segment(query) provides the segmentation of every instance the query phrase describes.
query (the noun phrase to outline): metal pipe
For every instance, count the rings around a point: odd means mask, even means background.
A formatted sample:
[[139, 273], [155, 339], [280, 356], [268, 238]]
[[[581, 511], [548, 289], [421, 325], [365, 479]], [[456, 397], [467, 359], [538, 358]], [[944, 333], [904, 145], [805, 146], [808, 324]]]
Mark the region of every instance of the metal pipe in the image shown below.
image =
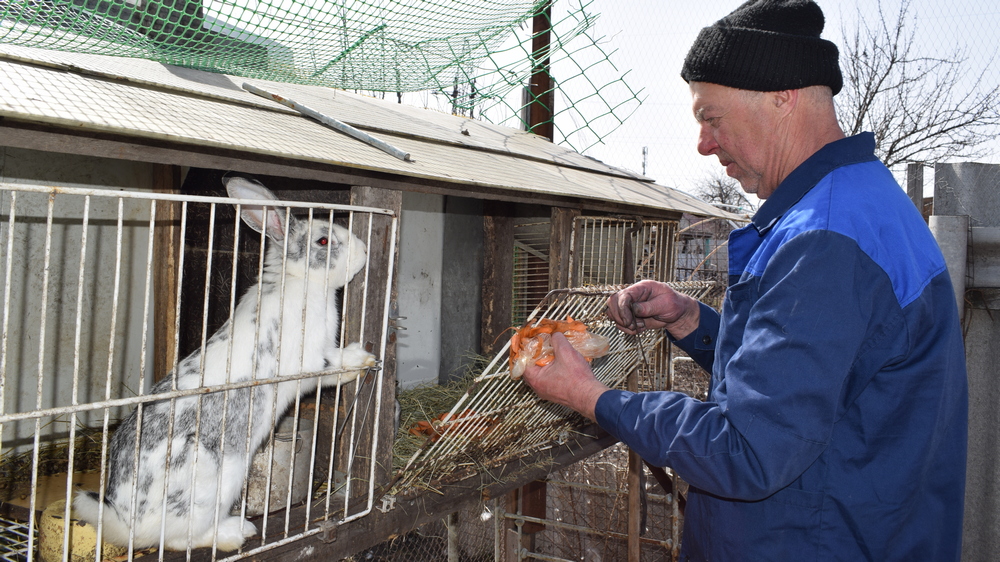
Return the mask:
[[220, 203], [230, 205], [239, 204], [277, 208], [286, 207], [323, 209], [372, 213], [386, 215], [395, 215], [396, 213], [389, 209], [339, 204], [304, 202], [291, 200], [267, 200], [237, 199], [229, 197], [203, 196], [181, 194], [121, 191], [102, 189], [53, 186], [29, 184], [16, 184], [0, 181], [0, 191], [9, 191], [13, 194], [19, 191], [37, 193], [109, 197], [128, 199], [170, 201], [185, 203], [185, 209], [187, 203]]
[[401, 150], [377, 138], [338, 120], [298, 103], [278, 95], [266, 91], [248, 83], [243, 83], [242, 87], [246, 90], [259, 96], [271, 99], [276, 102], [291, 108], [309, 117], [395, 157], [407, 162], [412, 161], [409, 153]]
[[[626, 534], [613, 531], [600, 530], [591, 527], [576, 525], [549, 519], [543, 519], [520, 514], [504, 513], [505, 518], [525, 523], [530, 522], [543, 524], [549, 527], [558, 528], [576, 532], [622, 540], [627, 540], [628, 536]], [[640, 537], [642, 543], [655, 545], [663, 547], [670, 548], [673, 543], [669, 540], [663, 541], [644, 537]]]
[[446, 518], [447, 536], [447, 562], [459, 562], [460, 547], [459, 546], [459, 515], [456, 511], [448, 514]]
[[969, 217], [964, 215], [956, 216], [932, 215], [928, 220], [929, 227], [944, 255], [954, 290], [959, 318], [963, 317], [967, 259], [970, 235], [969, 230]]
[[971, 227], [968, 251], [968, 273], [966, 277], [966, 287], [975, 288], [995, 288], [1000, 287], [1000, 227]]

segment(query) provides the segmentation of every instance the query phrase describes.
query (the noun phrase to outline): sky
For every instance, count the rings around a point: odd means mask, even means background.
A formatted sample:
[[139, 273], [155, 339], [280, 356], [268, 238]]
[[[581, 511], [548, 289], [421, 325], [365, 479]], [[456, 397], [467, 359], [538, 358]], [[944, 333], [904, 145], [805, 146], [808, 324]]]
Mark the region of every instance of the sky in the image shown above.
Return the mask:
[[[587, 154], [610, 164], [638, 172], [643, 172], [643, 147], [648, 147], [646, 174], [661, 184], [691, 192], [699, 182], [721, 171], [716, 158], [699, 156], [695, 148], [697, 128], [692, 116], [688, 86], [680, 77], [680, 70], [685, 56], [700, 29], [723, 17], [741, 4], [742, 0], [706, 2], [681, 2], [674, 0], [593, 0], [586, 9], [599, 15], [593, 34], [603, 38], [601, 44], [619, 70], [628, 72], [625, 79], [631, 88], [642, 91], [643, 102], [625, 124], [604, 138], [604, 142], [587, 150]], [[955, 0], [946, 4], [935, 0], [911, 0], [910, 9], [915, 19], [918, 51], [929, 56], [950, 56], [956, 47], [964, 48], [971, 76], [983, 76], [985, 84], [996, 85], [1000, 80], [1000, 7], [994, 0]], [[842, 29], [855, 26], [859, 12], [868, 21], [878, 21], [876, 0], [818, 0], [827, 18], [823, 36], [837, 44], [843, 53]], [[1000, 141], [990, 145], [991, 156], [977, 161], [1000, 163]], [[882, 0], [883, 11], [896, 13], [900, 0]], [[594, 82], [601, 83], [601, 77], [594, 76]]]

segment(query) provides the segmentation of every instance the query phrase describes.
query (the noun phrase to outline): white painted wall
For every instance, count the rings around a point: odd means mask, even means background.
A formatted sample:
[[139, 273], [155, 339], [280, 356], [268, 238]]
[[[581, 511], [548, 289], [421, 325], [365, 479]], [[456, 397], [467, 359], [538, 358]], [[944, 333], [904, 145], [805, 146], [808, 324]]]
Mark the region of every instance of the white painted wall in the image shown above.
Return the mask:
[[440, 337], [444, 218], [444, 196], [404, 192], [402, 196], [402, 205], [400, 234], [398, 294], [399, 314], [406, 318], [398, 323], [407, 329], [397, 332], [397, 379], [401, 388], [407, 389], [422, 384], [437, 384], [441, 366], [441, 346]]
[[[80, 284], [83, 197], [60, 194], [55, 197], [47, 284], [45, 280], [45, 250], [48, 195], [17, 191], [13, 234], [9, 232], [12, 191], [0, 191], [0, 289], [9, 285], [10, 301], [0, 305], [7, 318], [7, 347], [0, 350], [5, 364], [3, 412], [11, 413], [71, 405], [74, 400], [74, 372], [76, 376], [75, 401], [82, 404], [104, 400], [109, 387], [111, 398], [130, 396], [150, 387], [152, 338], [146, 352], [146, 376], [141, 371], [142, 359], [143, 307], [149, 231], [149, 203], [124, 200], [121, 269], [116, 271], [118, 199], [92, 196], [87, 231], [87, 250]], [[152, 169], [146, 164], [0, 147], [0, 182], [9, 185], [29, 184], [53, 186], [141, 190], [151, 188]], [[18, 450], [28, 446], [36, 431], [34, 420], [3, 424], [3, 447]], [[42, 441], [67, 435], [71, 417], [41, 418]], [[103, 410], [80, 414], [76, 424], [99, 428], [103, 422]], [[119, 282], [117, 316], [112, 315], [116, 272]], [[6, 276], [8, 239], [11, 243], [11, 279]], [[128, 413], [120, 409], [111, 411], [112, 422]], [[110, 345], [114, 346], [114, 361], [108, 361]], [[76, 343], [79, 322], [79, 355]]]

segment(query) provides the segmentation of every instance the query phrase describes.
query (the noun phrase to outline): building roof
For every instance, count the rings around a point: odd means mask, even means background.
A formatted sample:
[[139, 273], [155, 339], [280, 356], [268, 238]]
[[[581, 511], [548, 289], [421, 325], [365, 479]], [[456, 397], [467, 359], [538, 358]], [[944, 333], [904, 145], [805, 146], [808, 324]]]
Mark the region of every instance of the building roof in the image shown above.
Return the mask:
[[[473, 198], [481, 193], [542, 194], [562, 200], [602, 203], [711, 216], [731, 215], [678, 190], [656, 184], [653, 180], [603, 163], [529, 133], [462, 117], [323, 87], [270, 82], [165, 65], [146, 60], [61, 52], [0, 44], [0, 116], [22, 123], [45, 125], [95, 135], [106, 134], [149, 141], [165, 141], [192, 151], [229, 150], [313, 165], [324, 164], [365, 173], [385, 174], [428, 184], [444, 184]], [[245, 82], [294, 101], [359, 129], [411, 155], [411, 161], [404, 161], [309, 118], [274, 101], [251, 94], [241, 87]]]

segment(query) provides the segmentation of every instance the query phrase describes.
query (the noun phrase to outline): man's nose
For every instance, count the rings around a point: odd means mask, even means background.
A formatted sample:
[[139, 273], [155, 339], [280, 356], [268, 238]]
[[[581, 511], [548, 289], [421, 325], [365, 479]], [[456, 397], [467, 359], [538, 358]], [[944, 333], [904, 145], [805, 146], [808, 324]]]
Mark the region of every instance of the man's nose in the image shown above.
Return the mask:
[[701, 127], [698, 138], [697, 149], [700, 154], [704, 156], [708, 156], [714, 153], [719, 147], [707, 124]]

